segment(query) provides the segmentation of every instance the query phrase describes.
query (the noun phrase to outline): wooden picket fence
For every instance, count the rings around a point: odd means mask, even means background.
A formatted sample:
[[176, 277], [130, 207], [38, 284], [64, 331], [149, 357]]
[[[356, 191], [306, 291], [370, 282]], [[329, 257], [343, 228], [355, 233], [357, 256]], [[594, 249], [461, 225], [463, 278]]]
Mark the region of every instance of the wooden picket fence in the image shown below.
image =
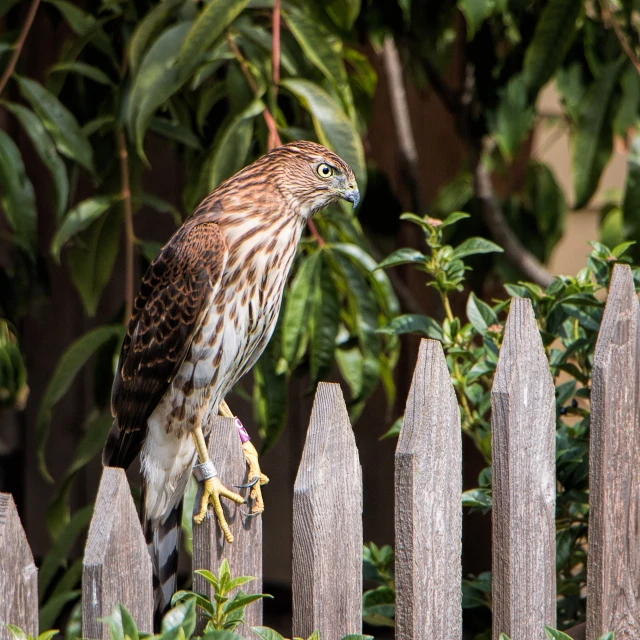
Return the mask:
[[[555, 415], [554, 386], [529, 300], [512, 300], [492, 393], [493, 505], [493, 639], [503, 632], [514, 640], [543, 640], [543, 625], [555, 626], [556, 606], [555, 537]], [[461, 597], [461, 436], [459, 410], [440, 343], [422, 340], [396, 454], [395, 492], [396, 562], [396, 637], [400, 639], [460, 640], [462, 632]], [[617, 265], [615, 269], [595, 354], [592, 394], [587, 640], [613, 629], [617, 640], [640, 639], [640, 435], [638, 431], [640, 342], [639, 306], [629, 267]], [[293, 634], [306, 637], [316, 628], [326, 640], [362, 631], [362, 489], [359, 456], [339, 385], [321, 384], [316, 395], [293, 498]], [[83, 637], [108, 638], [106, 628], [98, 621], [119, 601], [130, 610], [141, 629], [152, 630], [151, 566], [124, 471], [108, 467], [103, 474], [85, 551], [83, 579]], [[38, 631], [36, 568], [11, 496], [0, 493], [0, 620], [16, 624], [34, 634]], [[262, 543], [261, 518], [246, 520], [227, 504], [229, 520], [236, 542], [226, 544], [212, 515], [193, 532], [193, 567], [217, 570], [223, 557], [228, 559], [233, 575], [252, 575], [260, 578], [248, 586], [258, 593], [262, 587]], [[217, 418], [209, 451], [224, 484], [230, 485], [246, 472], [243, 454], [232, 420]], [[242, 635], [251, 636], [248, 627], [262, 624], [261, 603], [250, 605]], [[194, 589], [206, 592], [207, 584], [194, 575]]]

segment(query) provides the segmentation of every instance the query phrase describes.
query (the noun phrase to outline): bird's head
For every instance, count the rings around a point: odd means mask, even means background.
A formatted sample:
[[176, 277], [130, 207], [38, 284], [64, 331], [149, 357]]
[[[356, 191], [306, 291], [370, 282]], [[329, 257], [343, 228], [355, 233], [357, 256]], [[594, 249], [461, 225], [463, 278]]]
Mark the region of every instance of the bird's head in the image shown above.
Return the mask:
[[360, 197], [354, 173], [347, 163], [334, 153], [320, 144], [307, 141], [295, 141], [272, 150], [265, 158], [275, 162], [278, 169], [277, 177], [278, 187], [293, 199], [295, 208], [307, 218], [328, 205], [341, 199], [345, 200], [357, 207]]

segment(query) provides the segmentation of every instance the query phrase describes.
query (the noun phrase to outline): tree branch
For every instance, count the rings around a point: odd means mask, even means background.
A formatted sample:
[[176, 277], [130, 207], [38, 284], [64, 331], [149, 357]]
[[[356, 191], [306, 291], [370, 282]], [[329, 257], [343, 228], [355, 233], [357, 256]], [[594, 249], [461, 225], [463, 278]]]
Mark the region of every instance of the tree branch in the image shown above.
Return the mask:
[[389, 35], [385, 38], [382, 55], [388, 87], [392, 113], [402, 162], [406, 171], [404, 174], [406, 183], [410, 193], [412, 210], [420, 215], [424, 215], [424, 206], [419, 187], [419, 160], [408, 107], [400, 57], [396, 46], [393, 37]]
[[125, 135], [123, 131], [119, 129], [117, 133], [117, 140], [120, 168], [121, 190], [121, 197], [123, 205], [125, 229], [125, 310], [124, 322], [128, 323], [132, 313], [133, 308], [134, 286], [134, 259], [135, 235], [133, 224], [133, 218], [128, 160], [128, 154]]
[[18, 38], [13, 48], [13, 51], [6, 68], [0, 79], [0, 95], [14, 71], [26, 39], [34, 20], [40, 1], [41, 0], [32, 0], [30, 5], [23, 25]]
[[470, 144], [470, 152], [472, 159], [474, 186], [474, 192], [481, 205], [482, 215], [493, 238], [504, 250], [505, 256], [510, 263], [517, 268], [530, 280], [545, 288], [553, 282], [554, 277], [535, 256], [526, 249], [509, 226], [503, 215], [495, 196], [490, 176], [483, 164], [481, 151]]
[[640, 60], [632, 47], [627, 40], [619, 24], [613, 15], [607, 0], [601, 0], [601, 7], [604, 26], [608, 28], [613, 28], [615, 34], [623, 50], [634, 66], [639, 75], [640, 73]]
[[[280, 79], [280, 0], [274, 0], [272, 27], [272, 65], [273, 69], [272, 88], [272, 102], [271, 109], [275, 110], [277, 103], [278, 88]], [[273, 127], [269, 129], [269, 135], [268, 146], [269, 150], [281, 144], [274, 121]]]

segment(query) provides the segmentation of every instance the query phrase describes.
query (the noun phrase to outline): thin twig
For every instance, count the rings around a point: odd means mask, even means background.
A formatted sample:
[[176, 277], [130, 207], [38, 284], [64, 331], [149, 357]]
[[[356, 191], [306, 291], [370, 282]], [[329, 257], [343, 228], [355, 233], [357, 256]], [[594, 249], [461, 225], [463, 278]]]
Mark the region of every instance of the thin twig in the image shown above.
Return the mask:
[[[227, 34], [227, 40], [240, 66], [240, 69], [256, 98], [259, 94], [259, 89], [249, 69], [247, 62], [238, 46], [231, 35]], [[276, 142], [275, 147], [281, 144], [275, 120], [269, 110], [265, 107], [263, 112], [263, 116], [269, 132], [269, 136], [268, 140], [272, 139]]]
[[469, 145], [472, 161], [475, 195], [481, 205], [482, 215], [493, 238], [504, 250], [505, 256], [509, 262], [517, 268], [530, 280], [545, 288], [553, 282], [554, 277], [535, 256], [526, 249], [509, 226], [503, 215], [494, 193], [493, 187], [490, 176], [482, 161], [483, 155], [479, 148]]
[[407, 102], [405, 86], [400, 58], [393, 37], [389, 35], [385, 38], [382, 55], [388, 87], [394, 124], [400, 152], [405, 171], [404, 173], [407, 186], [410, 192], [412, 209], [419, 215], [424, 214], [424, 206], [420, 192], [419, 167], [419, 160]]
[[127, 324], [132, 314], [133, 307], [134, 285], [134, 258], [135, 236], [133, 224], [133, 218], [130, 183], [127, 146], [124, 132], [120, 129], [117, 133], [117, 139], [120, 167], [121, 189], [121, 197], [123, 205], [125, 228], [125, 310], [124, 320]]
[[[272, 64], [273, 68], [272, 87], [272, 101], [271, 108], [275, 111], [277, 104], [278, 88], [280, 80], [280, 0], [274, 0], [273, 15], [272, 40]], [[273, 126], [269, 128], [268, 149], [270, 150], [281, 144], [274, 121]]]
[[40, 1], [41, 0], [32, 0], [27, 13], [25, 20], [18, 38], [14, 45], [12, 55], [0, 80], [0, 95], [14, 71], [27, 36], [33, 23]]
[[615, 34], [623, 50], [634, 66], [639, 75], [640, 73], [640, 60], [626, 38], [618, 22], [614, 17], [608, 4], [607, 0], [601, 0], [602, 17], [605, 27], [609, 28], [613, 28]]

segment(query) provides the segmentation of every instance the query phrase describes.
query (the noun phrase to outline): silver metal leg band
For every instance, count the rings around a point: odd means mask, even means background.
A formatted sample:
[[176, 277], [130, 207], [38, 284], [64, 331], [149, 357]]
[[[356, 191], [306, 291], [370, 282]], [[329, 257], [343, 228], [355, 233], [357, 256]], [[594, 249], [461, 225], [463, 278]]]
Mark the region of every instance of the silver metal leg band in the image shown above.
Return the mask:
[[193, 469], [193, 473], [195, 477], [198, 481], [203, 481], [214, 477], [218, 475], [215, 467], [212, 461], [210, 459], [209, 461], [202, 463], [194, 465]]

